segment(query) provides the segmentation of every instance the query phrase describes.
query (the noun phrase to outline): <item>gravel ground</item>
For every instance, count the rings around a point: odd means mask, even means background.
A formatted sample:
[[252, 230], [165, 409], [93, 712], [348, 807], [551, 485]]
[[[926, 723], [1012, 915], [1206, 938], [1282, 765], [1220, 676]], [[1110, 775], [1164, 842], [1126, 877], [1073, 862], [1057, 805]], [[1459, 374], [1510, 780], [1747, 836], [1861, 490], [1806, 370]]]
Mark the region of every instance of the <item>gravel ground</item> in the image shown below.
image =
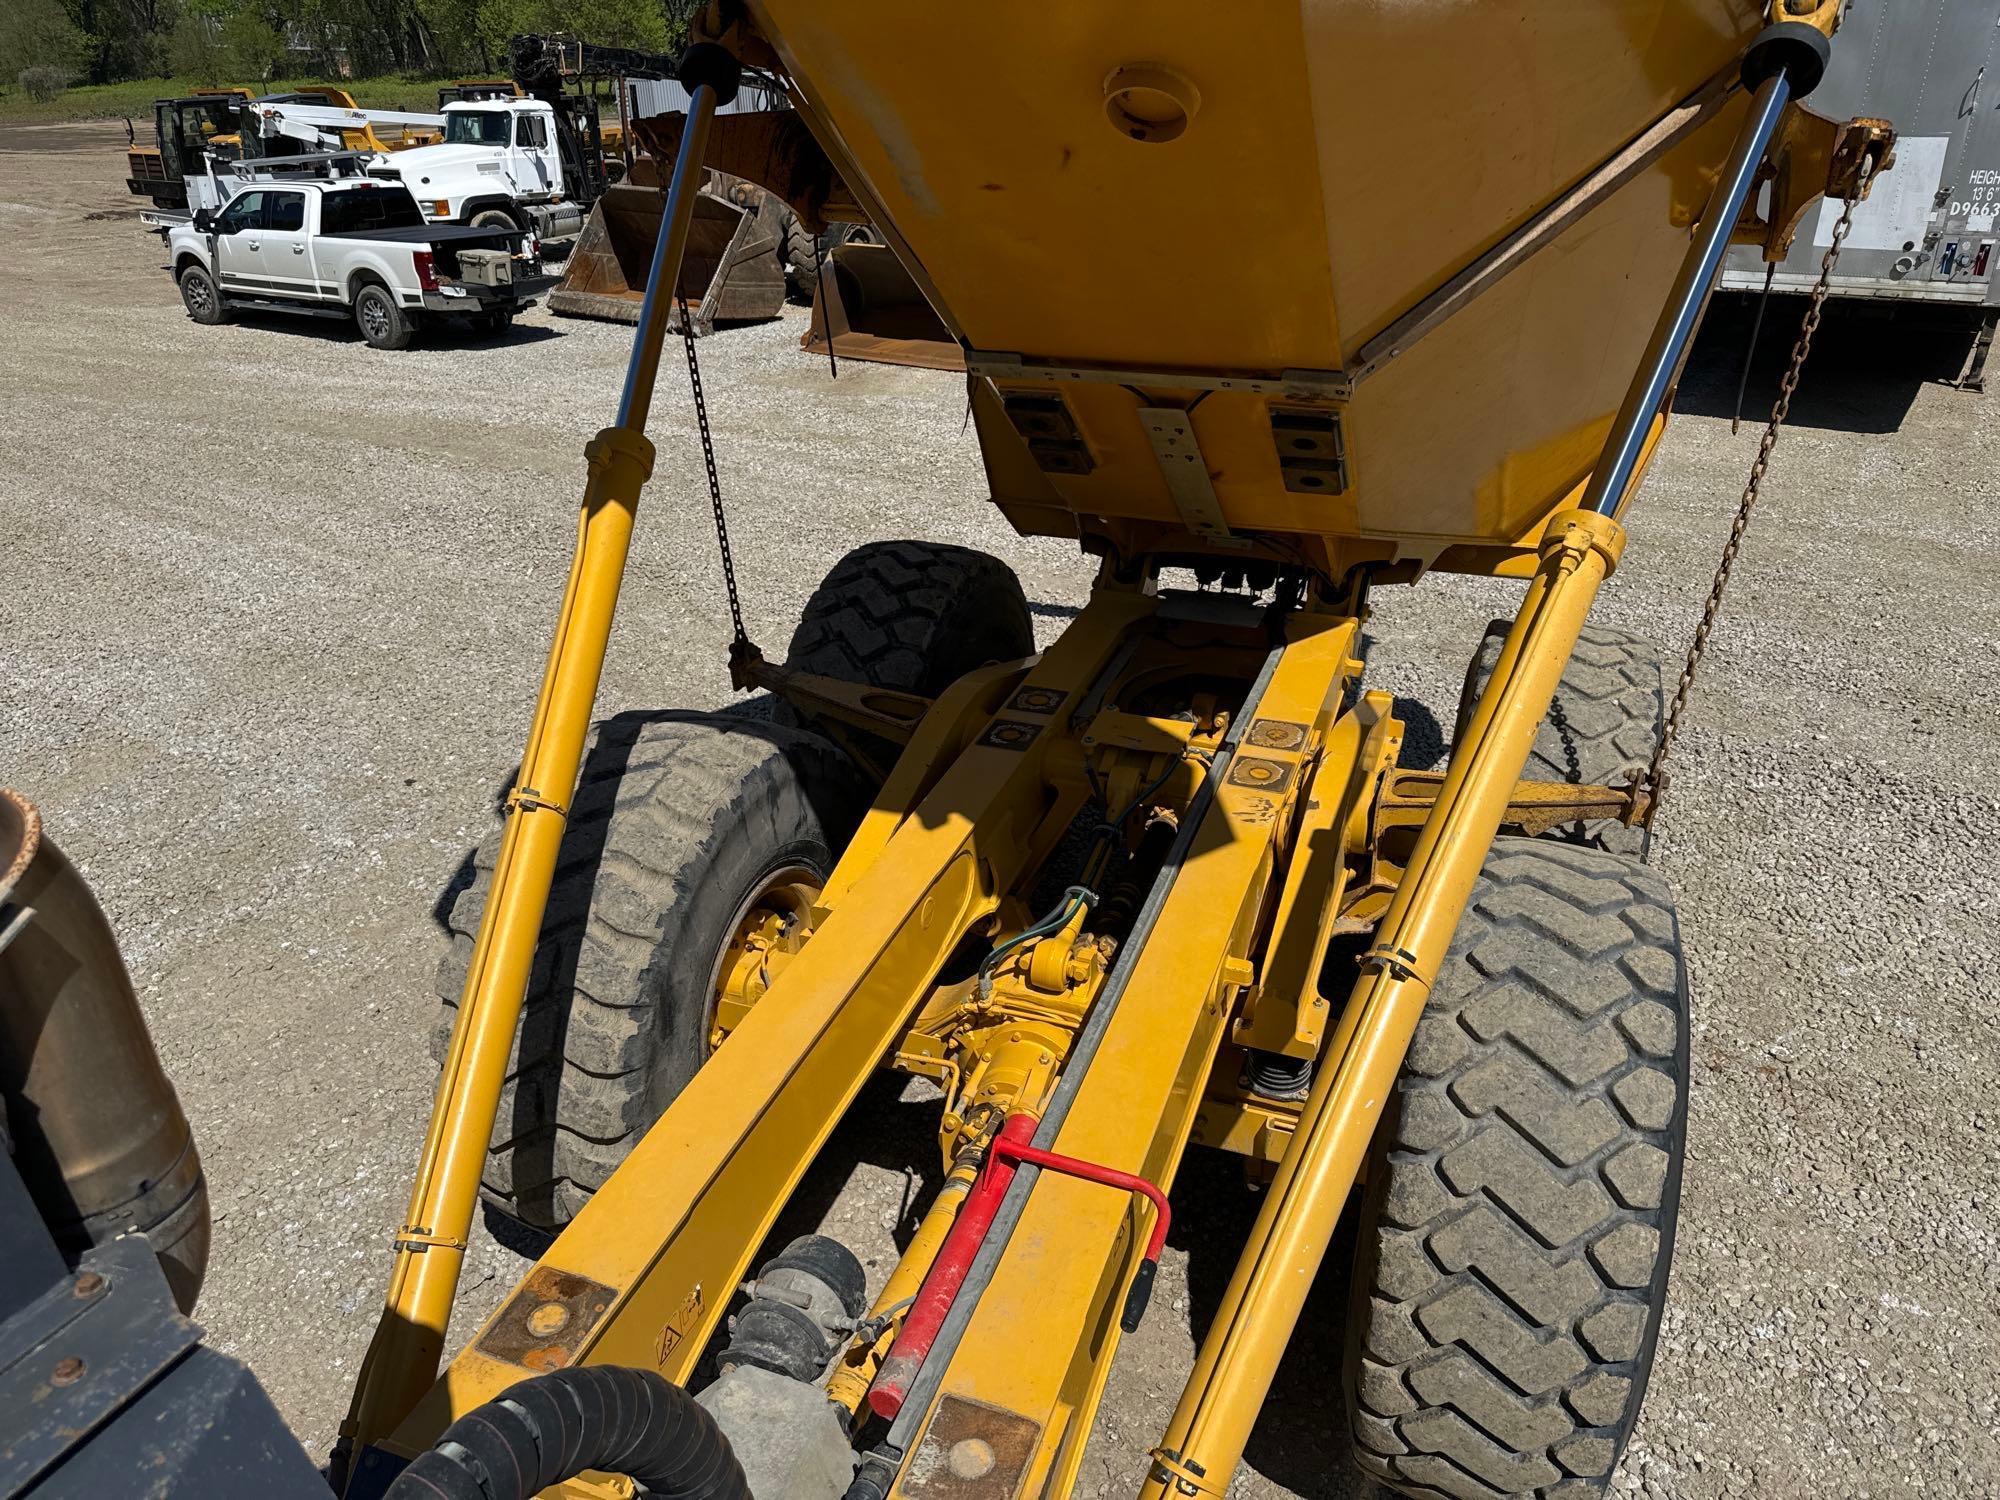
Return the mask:
[[[428, 1049], [440, 895], [490, 818], [525, 728], [570, 545], [584, 442], [610, 415], [627, 346], [622, 329], [528, 315], [502, 346], [445, 334], [406, 354], [376, 354], [332, 326], [275, 319], [204, 330], [187, 322], [122, 189], [121, 130], [96, 125], [0, 131], [0, 217], [15, 269], [0, 285], [0, 516], [0, 777], [34, 796], [107, 905], [203, 1147], [214, 1199], [217, 1243], [200, 1315], [218, 1346], [251, 1362], [312, 1451], [323, 1454], [372, 1323], [434, 1079]], [[1673, 1297], [1646, 1414], [1616, 1484], [1654, 1497], [2000, 1495], [2000, 1276], [1996, 997], [1991, 955], [2000, 874], [1995, 507], [2000, 442], [1986, 401], [1935, 384], [1963, 348], [1853, 317], [1831, 327], [1774, 475], [1685, 735], [1659, 859], [1680, 894], [1697, 1010], [1691, 1142]], [[952, 378], [804, 358], [797, 314], [703, 346], [753, 635], [775, 650], [828, 562], [860, 541], [907, 534], [988, 547], [1013, 561], [1051, 634], [1083, 595], [1090, 570], [1063, 545], [1014, 539], [990, 508]], [[648, 492], [601, 708], [717, 705], [728, 697], [715, 555], [677, 371], [661, 379], [660, 475]], [[1728, 431], [1734, 346], [1717, 337], [1698, 360], [1598, 616], [1680, 647], [1687, 637], [1756, 437]], [[1130, 1493], [1255, 1208], [1233, 1163], [1197, 1154], [1184, 1173], [1157, 1313], [1123, 1351], [1084, 1476], [1084, 1493]], [[1355, 1495], [1339, 1435], [1339, 1295], [1311, 1308], [1233, 1494]], [[1413, 755], [1435, 760], [1471, 645], [1516, 589], [1445, 578], [1378, 601], [1376, 679], [1408, 697]], [[884, 1089], [867, 1128], [843, 1127], [839, 1167], [818, 1171], [800, 1206], [888, 1268], [889, 1237], [932, 1164], [933, 1109]], [[483, 1234], [469, 1263], [460, 1330], [495, 1303], [526, 1263]]]

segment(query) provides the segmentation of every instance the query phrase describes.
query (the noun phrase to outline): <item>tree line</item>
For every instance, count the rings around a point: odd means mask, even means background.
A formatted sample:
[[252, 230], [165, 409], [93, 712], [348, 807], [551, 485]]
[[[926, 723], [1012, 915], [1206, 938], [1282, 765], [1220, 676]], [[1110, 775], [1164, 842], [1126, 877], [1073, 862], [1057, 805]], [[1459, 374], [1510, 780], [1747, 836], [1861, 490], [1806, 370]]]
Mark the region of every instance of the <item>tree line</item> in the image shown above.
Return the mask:
[[0, 0], [0, 80], [30, 84], [24, 73], [69, 84], [177, 77], [205, 84], [251, 84], [270, 79], [496, 75], [505, 71], [507, 40], [520, 32], [559, 33], [606, 45], [665, 50], [684, 29], [687, 5], [677, 0]]

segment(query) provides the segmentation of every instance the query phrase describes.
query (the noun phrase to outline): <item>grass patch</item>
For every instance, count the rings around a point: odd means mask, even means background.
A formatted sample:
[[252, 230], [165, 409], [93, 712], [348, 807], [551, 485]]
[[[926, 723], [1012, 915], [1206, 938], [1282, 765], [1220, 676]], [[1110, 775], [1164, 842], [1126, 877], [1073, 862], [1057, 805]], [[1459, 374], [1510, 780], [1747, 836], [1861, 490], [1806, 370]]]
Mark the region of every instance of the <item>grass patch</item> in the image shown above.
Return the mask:
[[[188, 78], [152, 78], [100, 85], [75, 86], [47, 103], [36, 101], [10, 82], [0, 88], [0, 124], [39, 124], [101, 119], [131, 118], [143, 137], [150, 139], [153, 103], [156, 99], [189, 95], [203, 86]], [[342, 80], [307, 78], [244, 85], [259, 94], [280, 93], [316, 86], [345, 88], [362, 108], [430, 112], [436, 111], [438, 80], [388, 76], [379, 78]]]

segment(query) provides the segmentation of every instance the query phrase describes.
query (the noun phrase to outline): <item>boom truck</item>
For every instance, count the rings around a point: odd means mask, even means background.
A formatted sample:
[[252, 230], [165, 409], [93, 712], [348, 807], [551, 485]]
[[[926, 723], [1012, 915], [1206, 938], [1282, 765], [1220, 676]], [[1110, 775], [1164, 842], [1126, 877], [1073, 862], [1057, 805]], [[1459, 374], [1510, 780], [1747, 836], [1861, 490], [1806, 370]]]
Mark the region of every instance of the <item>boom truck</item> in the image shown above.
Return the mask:
[[[1685, 1144], [1690, 999], [1672, 890], [1648, 861], [1674, 727], [1656, 645], [1592, 614], [1727, 246], [1781, 246], [1823, 195], [1851, 212], [1894, 161], [1890, 126], [1811, 112], [1841, 6], [1780, 0], [1766, 16], [1726, 0], [1620, 0], [1556, 7], [1084, 5], [1041, 27], [1011, 9], [762, 1], [703, 10], [679, 75], [690, 96], [616, 419], [589, 443], [575, 557], [516, 782], [451, 916], [438, 1092], [376, 1327], [330, 1472], [345, 1497], [993, 1497], [1071, 1493], [1120, 1339], [1145, 1317], [1178, 1169], [1193, 1148], [1238, 1154], [1269, 1182], [1171, 1420], [1129, 1485], [1146, 1500], [1226, 1494], [1288, 1342], [1341, 1340], [1354, 1462], [1399, 1494], [1545, 1497], [1601, 1494], [1638, 1416], [1666, 1298]], [[1023, 535], [1070, 537], [1100, 565], [1088, 604], [1039, 652], [1020, 583], [997, 557], [925, 542], [877, 541], [833, 563], [777, 663], [749, 641], [706, 413], [696, 400], [734, 632], [730, 680], [776, 699], [773, 718], [664, 709], [590, 723], [640, 496], [662, 453], [646, 433], [703, 165], [767, 183], [811, 223], [834, 201], [860, 204], [959, 340], [992, 499]], [[884, 1070], [935, 1082], [939, 1148], [921, 1221], [876, 1275], [832, 1237], [775, 1235], [806, 1173]], [[1440, 571], [1516, 581], [1518, 608], [1474, 641], [1445, 769], [1406, 770], [1396, 701], [1364, 676], [1370, 599]], [[554, 1237], [499, 1309], [444, 1359], [458, 1279], [479, 1201]], [[1345, 1210], [1358, 1234], [1340, 1327], [1313, 1326], [1307, 1302]], [[789, 122], [717, 114], [749, 67], [787, 89]], [[1777, 408], [1738, 516], [1738, 538], [1784, 412]], [[91, 1454], [74, 1417], [45, 1446]]]

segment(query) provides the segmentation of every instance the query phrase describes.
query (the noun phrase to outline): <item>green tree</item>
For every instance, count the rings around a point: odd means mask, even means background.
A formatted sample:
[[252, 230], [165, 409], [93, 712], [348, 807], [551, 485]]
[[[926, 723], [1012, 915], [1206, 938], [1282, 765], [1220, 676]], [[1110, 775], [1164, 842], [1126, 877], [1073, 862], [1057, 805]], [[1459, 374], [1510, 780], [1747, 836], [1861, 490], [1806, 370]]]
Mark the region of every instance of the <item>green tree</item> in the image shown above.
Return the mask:
[[0, 7], [0, 78], [10, 81], [29, 68], [52, 66], [75, 78], [87, 67], [91, 51], [89, 39], [78, 30], [58, 0], [6, 0]]
[[220, 84], [227, 70], [220, 18], [207, 6], [191, 5], [183, 11], [174, 25], [168, 45], [169, 65], [173, 74], [190, 78], [199, 84], [213, 86]]
[[279, 31], [256, 8], [244, 7], [227, 16], [221, 23], [219, 37], [223, 65], [234, 81], [269, 80], [281, 70], [286, 59], [284, 40]]

